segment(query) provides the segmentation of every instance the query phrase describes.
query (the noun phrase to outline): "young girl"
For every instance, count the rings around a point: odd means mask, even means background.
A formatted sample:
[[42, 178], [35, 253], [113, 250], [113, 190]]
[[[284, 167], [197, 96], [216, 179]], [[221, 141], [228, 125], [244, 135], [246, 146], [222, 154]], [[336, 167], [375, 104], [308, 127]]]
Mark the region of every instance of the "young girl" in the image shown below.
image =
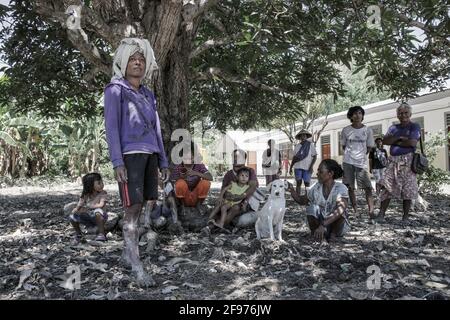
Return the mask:
[[100, 173], [89, 173], [82, 178], [83, 190], [77, 205], [73, 210], [69, 218], [72, 225], [76, 233], [74, 239], [74, 244], [81, 242], [85, 242], [80, 228], [80, 224], [90, 227], [97, 226], [98, 228], [98, 234], [95, 240], [98, 241], [107, 241], [104, 228], [105, 221], [107, 221], [107, 214], [104, 210], [106, 205], [107, 197], [107, 193], [103, 190], [104, 186]]
[[210, 217], [208, 224], [211, 227], [215, 226], [223, 230], [223, 228], [229, 212], [234, 206], [239, 206], [242, 201], [246, 197], [245, 193], [248, 189], [250, 187], [248, 183], [249, 181], [250, 171], [248, 168], [244, 167], [237, 172], [237, 176], [238, 182], [233, 182], [222, 190], [220, 194], [219, 199], [223, 203], [220, 207], [220, 217], [218, 223], [215, 218], [218, 212], [213, 212]]

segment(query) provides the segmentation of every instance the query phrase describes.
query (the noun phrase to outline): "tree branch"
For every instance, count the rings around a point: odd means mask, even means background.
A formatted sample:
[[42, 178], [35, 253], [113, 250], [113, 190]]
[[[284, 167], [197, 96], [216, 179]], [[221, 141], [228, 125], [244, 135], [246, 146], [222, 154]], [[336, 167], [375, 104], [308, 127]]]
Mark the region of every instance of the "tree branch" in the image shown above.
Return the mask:
[[235, 12], [234, 10], [227, 8], [223, 2], [223, 1], [217, 6], [217, 10], [223, 14], [223, 15], [228, 17], [234, 14]]
[[[427, 34], [436, 36], [437, 37], [443, 41], [446, 46], [450, 46], [450, 42], [445, 36], [441, 35], [437, 32], [432, 27], [428, 27], [424, 24], [418, 21], [411, 19], [405, 15], [400, 13], [394, 12], [393, 12], [399, 19], [401, 21], [406, 23], [410, 26], [418, 28], [426, 32]], [[388, 10], [392, 12], [392, 10], [388, 9], [386, 10]]]
[[105, 40], [110, 43], [113, 47], [117, 47], [120, 41], [121, 37], [117, 32], [113, 32], [112, 28], [107, 24], [104, 21], [96, 12], [88, 7], [84, 6], [82, 8], [82, 19], [86, 24], [90, 26]]
[[[195, 0], [196, 6], [197, 4], [197, 9], [194, 15], [192, 20], [196, 19], [198, 17], [204, 13], [212, 8], [212, 7], [217, 5], [218, 1], [216, 0]], [[192, 0], [188, 0], [185, 2], [192, 2]]]
[[[102, 72], [110, 76], [111, 62], [107, 55], [102, 52], [91, 42], [89, 42], [87, 34], [85, 33], [83, 29], [68, 29], [68, 38], [75, 48], [76, 48], [95, 66]], [[65, 13], [66, 9], [63, 3], [59, 2], [55, 3], [52, 1], [40, 0], [36, 0], [35, 3], [36, 4], [35, 9], [43, 18], [51, 22], [57, 21], [65, 28], [67, 28], [67, 14]], [[101, 26], [101, 22], [97, 26]]]
[[319, 139], [321, 134], [328, 124], [328, 111], [327, 113], [320, 129], [314, 132], [313, 133], [313, 142], [316, 143]]
[[227, 33], [227, 31], [225, 27], [222, 22], [218, 19], [212, 11], [211, 11], [206, 14], [205, 15], [205, 19], [209, 22], [219, 31], [223, 33]]
[[144, 15], [144, 9], [145, 1], [143, 0], [131, 0], [131, 10], [134, 17], [135, 18], [139, 20], [141, 20]]
[[79, 30], [67, 30], [68, 34], [68, 37], [71, 42], [83, 55], [86, 58], [93, 64], [102, 72], [107, 75], [111, 75], [111, 68], [112, 62], [110, 59], [106, 59], [106, 54], [100, 52], [100, 50], [91, 42], [89, 42], [88, 38], [85, 32], [81, 29]]
[[211, 80], [215, 78], [220, 78], [225, 81], [232, 83], [241, 84], [248, 84], [254, 87], [262, 90], [269, 91], [274, 93], [289, 92], [288, 90], [283, 89], [279, 87], [267, 85], [253, 78], [247, 77], [243, 79], [237, 76], [228, 74], [223, 70], [219, 68], [215, 67], [210, 67], [207, 72], [202, 72], [198, 73], [196, 77], [192, 80], [204, 81]]
[[391, 9], [380, 3], [378, 5], [380, 8], [385, 10], [391, 13], [395, 16], [401, 21], [412, 27], [415, 27], [420, 29], [424, 31], [429, 35], [433, 35], [439, 38], [443, 41], [445, 45], [450, 46], [450, 41], [444, 36], [435, 31], [433, 27], [427, 26], [423, 23], [412, 19], [408, 17], [408, 16], [404, 14]]
[[182, 7], [183, 26], [185, 26], [187, 32], [195, 32], [197, 28], [198, 24], [197, 22], [194, 26], [194, 21], [200, 21], [203, 14], [212, 7], [217, 4], [217, 0], [182, 0]]
[[198, 56], [204, 52], [212, 48], [222, 46], [231, 43], [242, 35], [242, 33], [240, 33], [220, 39], [214, 40], [212, 39], [208, 40], [202, 44], [193, 51], [192, 51], [190, 55], [190, 59], [192, 59]]
[[294, 137], [292, 133], [292, 131], [289, 127], [289, 129], [286, 127], [280, 127], [282, 128], [277, 128], [281, 131], [286, 135], [291, 143], [295, 142], [294, 141]]

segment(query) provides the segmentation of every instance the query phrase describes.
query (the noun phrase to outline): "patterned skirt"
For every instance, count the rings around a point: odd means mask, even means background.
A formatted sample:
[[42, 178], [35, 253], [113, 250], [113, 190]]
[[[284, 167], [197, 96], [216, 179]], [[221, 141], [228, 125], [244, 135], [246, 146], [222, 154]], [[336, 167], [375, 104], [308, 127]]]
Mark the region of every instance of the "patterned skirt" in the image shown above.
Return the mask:
[[383, 178], [378, 183], [384, 187], [381, 191], [380, 198], [381, 201], [388, 199], [413, 200], [417, 198], [418, 194], [418, 187], [415, 173], [411, 170], [411, 166], [413, 157], [413, 153], [408, 153], [408, 154], [396, 156], [390, 156], [388, 159], [388, 163]]

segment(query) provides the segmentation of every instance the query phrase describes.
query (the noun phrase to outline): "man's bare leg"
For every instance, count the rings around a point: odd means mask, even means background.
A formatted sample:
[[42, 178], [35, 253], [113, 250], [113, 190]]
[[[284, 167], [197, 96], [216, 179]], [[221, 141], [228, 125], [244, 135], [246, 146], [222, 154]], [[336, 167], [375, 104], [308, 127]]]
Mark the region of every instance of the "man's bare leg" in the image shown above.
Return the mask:
[[174, 196], [173, 195], [169, 195], [166, 199], [167, 203], [169, 207], [172, 211], [172, 217], [173, 223], [177, 223], [178, 221], [178, 213], [176, 201]]
[[301, 195], [301, 190], [302, 180], [296, 180], [296, 191], [298, 195]]
[[369, 215], [369, 216], [372, 220], [374, 217], [374, 200], [371, 188], [366, 188], [365, 191], [366, 200], [368, 205]]
[[124, 223], [123, 229], [124, 243], [123, 259], [131, 265], [132, 270], [136, 275], [137, 282], [141, 285], [150, 286], [156, 285], [151, 276], [146, 273], [143, 265], [141, 261], [140, 262], [138, 243], [139, 243], [139, 239], [138, 222], [142, 207], [142, 204], [136, 204], [131, 206], [125, 210]]
[[356, 196], [354, 188], [346, 186], [348, 187], [348, 188], [350, 199], [352, 203], [352, 207], [355, 213], [357, 212], [357, 207]]

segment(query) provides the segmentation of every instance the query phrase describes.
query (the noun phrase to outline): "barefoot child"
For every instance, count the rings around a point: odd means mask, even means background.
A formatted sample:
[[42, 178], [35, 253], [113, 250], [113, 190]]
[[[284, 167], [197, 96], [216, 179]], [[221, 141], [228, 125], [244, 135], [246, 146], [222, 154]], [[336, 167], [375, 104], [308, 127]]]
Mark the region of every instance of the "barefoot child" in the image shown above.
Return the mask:
[[208, 225], [211, 227], [215, 226], [223, 230], [224, 225], [229, 222], [234, 218], [229, 215], [229, 211], [235, 206], [239, 206], [242, 200], [243, 200], [247, 197], [245, 193], [248, 189], [250, 187], [249, 182], [250, 170], [246, 167], [242, 167], [237, 173], [238, 182], [233, 182], [222, 190], [219, 197], [219, 201], [223, 204], [220, 207], [220, 217], [218, 222], [215, 220], [219, 210], [214, 211], [210, 214]]
[[103, 190], [104, 186], [100, 173], [89, 173], [82, 177], [83, 190], [77, 205], [73, 210], [69, 218], [72, 225], [76, 233], [73, 241], [75, 245], [80, 242], [85, 242], [80, 228], [80, 224], [90, 227], [97, 226], [98, 228], [98, 234], [95, 240], [98, 241], [107, 241], [104, 228], [105, 221], [107, 220], [107, 214], [104, 210], [106, 205], [107, 197], [107, 193]]

